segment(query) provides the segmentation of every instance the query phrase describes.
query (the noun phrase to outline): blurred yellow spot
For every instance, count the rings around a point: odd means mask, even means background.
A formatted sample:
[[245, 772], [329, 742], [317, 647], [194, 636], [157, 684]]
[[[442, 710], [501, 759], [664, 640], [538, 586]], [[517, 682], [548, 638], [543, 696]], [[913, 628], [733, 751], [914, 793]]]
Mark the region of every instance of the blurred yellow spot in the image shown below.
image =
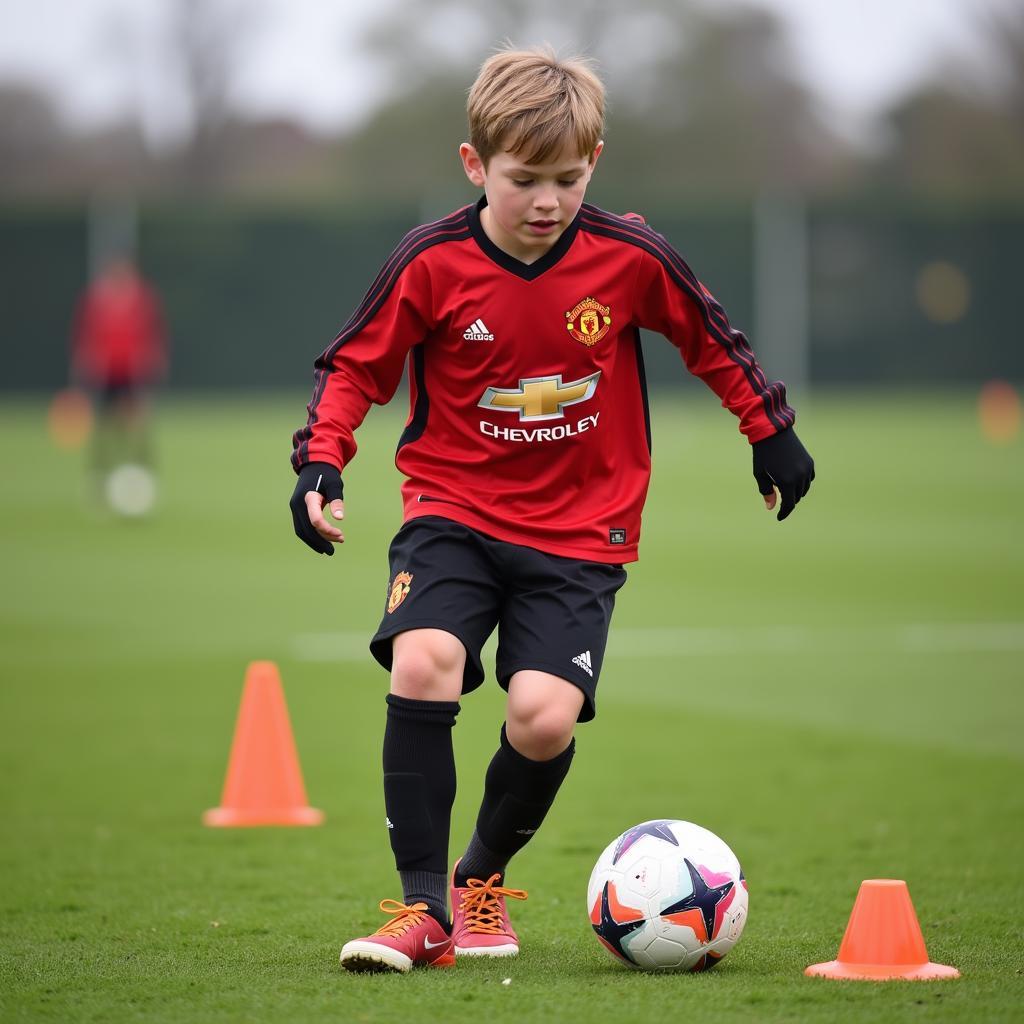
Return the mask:
[[1005, 443], [1014, 439], [1020, 431], [1022, 419], [1022, 408], [1020, 396], [1012, 385], [1005, 381], [995, 380], [987, 383], [982, 387], [979, 397], [979, 418], [982, 431], [986, 438], [997, 443]]
[[944, 261], [934, 261], [925, 265], [918, 274], [915, 286], [915, 292], [918, 304], [926, 317], [935, 323], [948, 324], [958, 321], [966, 314], [970, 304], [970, 283], [965, 273], [954, 264]]
[[93, 428], [93, 412], [89, 398], [83, 392], [73, 389], [67, 389], [57, 393], [50, 404], [48, 415], [48, 428], [52, 441], [58, 448], [69, 451], [80, 450], [87, 441]]

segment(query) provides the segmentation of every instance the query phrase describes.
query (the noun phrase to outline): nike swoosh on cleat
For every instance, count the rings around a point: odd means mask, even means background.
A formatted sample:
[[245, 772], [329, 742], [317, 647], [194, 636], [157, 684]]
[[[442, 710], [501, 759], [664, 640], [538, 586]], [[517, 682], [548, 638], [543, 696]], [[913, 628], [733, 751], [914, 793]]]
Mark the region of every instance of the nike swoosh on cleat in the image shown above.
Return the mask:
[[449, 941], [448, 939], [435, 943], [432, 942], [428, 939], [424, 937], [423, 942], [425, 948], [435, 948], [444, 945]]

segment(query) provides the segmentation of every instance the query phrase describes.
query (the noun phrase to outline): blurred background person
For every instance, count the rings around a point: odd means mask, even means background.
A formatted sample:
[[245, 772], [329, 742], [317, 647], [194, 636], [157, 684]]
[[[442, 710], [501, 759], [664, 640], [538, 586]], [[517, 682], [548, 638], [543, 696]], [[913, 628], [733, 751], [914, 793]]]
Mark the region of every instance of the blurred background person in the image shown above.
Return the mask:
[[97, 416], [92, 436], [91, 467], [97, 492], [114, 511], [124, 515], [143, 515], [151, 510], [155, 497], [154, 457], [150, 425], [151, 389], [167, 372], [166, 341], [157, 293], [127, 256], [114, 256], [82, 293], [73, 322], [71, 372], [73, 384], [94, 394]]

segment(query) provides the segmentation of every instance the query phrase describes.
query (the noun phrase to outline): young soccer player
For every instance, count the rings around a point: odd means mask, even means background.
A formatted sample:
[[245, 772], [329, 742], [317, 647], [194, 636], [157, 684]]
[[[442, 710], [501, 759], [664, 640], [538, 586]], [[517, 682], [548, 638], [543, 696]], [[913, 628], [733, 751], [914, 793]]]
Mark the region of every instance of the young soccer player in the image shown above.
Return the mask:
[[[615, 594], [626, 579], [622, 564], [635, 560], [650, 469], [650, 431], [639, 328], [657, 330], [678, 348], [687, 367], [717, 393], [753, 447], [754, 476], [769, 510], [781, 496], [778, 519], [786, 518], [811, 485], [814, 464], [795, 434], [783, 383], [767, 381], [748, 344], [670, 244], [635, 215], [613, 215], [582, 201], [603, 146], [603, 86], [583, 62], [540, 51], [504, 51], [485, 61], [468, 97], [470, 141], [459, 147], [465, 174], [484, 193], [478, 202], [410, 232], [388, 260], [349, 322], [317, 360], [307, 424], [294, 435], [293, 465], [299, 476], [291, 504], [296, 534], [316, 551], [330, 555], [343, 532], [323, 515], [343, 519], [342, 474], [356, 452], [354, 434], [372, 403], [387, 403], [409, 363], [411, 409], [395, 458], [402, 473], [405, 520], [390, 546], [390, 584], [382, 621], [369, 647], [392, 676], [383, 743], [383, 780], [387, 822], [404, 898], [380, 903], [391, 919], [375, 934], [345, 943], [340, 960], [348, 970], [407, 970], [416, 965], [450, 966], [457, 956], [506, 956], [520, 949], [505, 903], [527, 893], [504, 887], [506, 865], [540, 828], [571, 765], [576, 723], [591, 720]], [[476, 828], [462, 856], [448, 873], [449, 824], [457, 784], [451, 734], [463, 696], [484, 680], [480, 648], [497, 626], [496, 678], [509, 695], [498, 748], [487, 770]]]
[[99, 412], [97, 426], [92, 439], [92, 471], [97, 492], [118, 512], [128, 513], [120, 496], [118, 474], [128, 473], [122, 480], [137, 481], [138, 495], [126, 505], [139, 512], [145, 511], [153, 484], [153, 462], [150, 436], [148, 391], [167, 373], [167, 349], [158, 294], [129, 259], [120, 256], [111, 260], [85, 290], [77, 306], [72, 341], [72, 383], [94, 392]]

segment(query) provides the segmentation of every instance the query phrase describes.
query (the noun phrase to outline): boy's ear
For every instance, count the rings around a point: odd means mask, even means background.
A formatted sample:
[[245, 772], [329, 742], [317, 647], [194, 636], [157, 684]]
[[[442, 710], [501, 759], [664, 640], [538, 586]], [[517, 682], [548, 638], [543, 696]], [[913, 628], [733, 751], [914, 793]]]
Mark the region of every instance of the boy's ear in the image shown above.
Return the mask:
[[592, 174], [595, 168], [597, 161], [603, 150], [604, 144], [603, 140], [599, 140], [596, 145], [594, 150], [589, 160], [588, 174]]
[[469, 142], [463, 142], [459, 148], [459, 154], [466, 174], [471, 183], [478, 187], [483, 187], [485, 183], [485, 168], [483, 162], [475, 148]]

